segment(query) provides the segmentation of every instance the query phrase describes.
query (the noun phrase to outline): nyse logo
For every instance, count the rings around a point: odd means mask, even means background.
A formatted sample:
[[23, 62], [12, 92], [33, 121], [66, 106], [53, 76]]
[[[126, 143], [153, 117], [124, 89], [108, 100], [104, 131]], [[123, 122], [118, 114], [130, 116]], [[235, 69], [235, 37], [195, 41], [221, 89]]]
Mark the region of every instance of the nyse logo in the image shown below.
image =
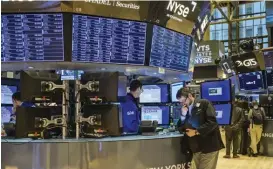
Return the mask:
[[[168, 11], [172, 12], [184, 17], [187, 17], [190, 11], [190, 8], [186, 6], [175, 1], [170, 0], [168, 5], [167, 8]], [[192, 1], [191, 4], [192, 6], [191, 11], [194, 12], [197, 4], [197, 2]]]
[[133, 111], [129, 111], [128, 110], [127, 115], [134, 115], [134, 112]]
[[198, 57], [196, 58], [195, 59], [195, 64], [203, 64], [212, 63], [212, 58], [210, 57]]
[[235, 62], [237, 65], [237, 67], [242, 67], [243, 66], [247, 67], [256, 66], [258, 64], [256, 60], [254, 58], [252, 59], [248, 59], [243, 61], [239, 61], [239, 60]]

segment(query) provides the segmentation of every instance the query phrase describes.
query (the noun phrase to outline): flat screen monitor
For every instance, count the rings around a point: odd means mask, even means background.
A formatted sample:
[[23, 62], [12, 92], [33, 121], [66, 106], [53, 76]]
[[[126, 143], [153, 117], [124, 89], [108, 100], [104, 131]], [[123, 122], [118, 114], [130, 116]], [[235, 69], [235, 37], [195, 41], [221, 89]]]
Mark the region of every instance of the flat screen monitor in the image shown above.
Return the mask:
[[143, 88], [143, 91], [140, 96], [140, 103], [167, 103], [169, 99], [168, 90], [168, 85], [166, 84], [159, 84], [155, 85], [143, 85], [142, 90]]
[[61, 75], [61, 80], [79, 80], [81, 79], [81, 75], [85, 72], [84, 71], [78, 70], [58, 70], [56, 73]]
[[142, 22], [130, 21], [126, 20], [114, 19], [100, 17], [81, 15], [73, 15], [72, 56], [72, 62], [83, 62], [106, 63], [127, 64], [144, 65], [145, 57], [146, 29], [147, 24]]
[[232, 105], [230, 104], [216, 104], [218, 105], [214, 105], [214, 106], [216, 113], [216, 119], [219, 125], [229, 125], [231, 120], [232, 112]]
[[10, 117], [12, 113], [12, 106], [1, 106], [1, 123], [8, 123], [10, 121]]
[[271, 68], [270, 70], [266, 70], [266, 76], [267, 86], [269, 87], [273, 87], [273, 71]]
[[194, 67], [193, 75], [193, 79], [213, 79], [218, 78], [217, 70], [217, 66], [213, 66], [215, 65], [211, 66], [206, 66]]
[[120, 97], [128, 95], [127, 94], [127, 77], [125, 76], [119, 76], [118, 87], [118, 96]]
[[64, 61], [64, 54], [63, 19], [63, 14], [55, 13], [49, 14], [2, 14], [1, 17], [2, 21], [1, 28], [1, 62], [7, 62], [36, 61]]
[[252, 72], [250, 73], [240, 74], [238, 75], [239, 79], [240, 90], [259, 90], [264, 88], [263, 77], [262, 72], [260, 71], [256, 72]]
[[170, 110], [168, 106], [143, 106], [141, 109], [141, 120], [145, 120], [158, 121], [158, 124], [161, 125], [169, 125], [170, 115]]
[[12, 99], [13, 92], [14, 94], [17, 90], [17, 86], [11, 86], [5, 85], [1, 85], [1, 104], [13, 104]]
[[187, 72], [188, 70], [191, 52], [192, 42], [192, 38], [183, 34], [158, 26], [154, 25], [153, 28], [152, 42], [151, 46], [150, 61], [150, 66], [162, 67], [165, 68], [170, 69]]
[[171, 101], [174, 102], [178, 102], [177, 97], [176, 99], [176, 95], [178, 91], [178, 90], [184, 87], [184, 82], [177, 82], [179, 83], [175, 83], [171, 84], [170, 88], [171, 86]]
[[229, 79], [227, 80], [223, 80], [215, 81], [205, 82], [201, 84], [201, 97], [202, 99], [206, 99], [212, 102], [218, 102], [231, 101], [231, 83]]

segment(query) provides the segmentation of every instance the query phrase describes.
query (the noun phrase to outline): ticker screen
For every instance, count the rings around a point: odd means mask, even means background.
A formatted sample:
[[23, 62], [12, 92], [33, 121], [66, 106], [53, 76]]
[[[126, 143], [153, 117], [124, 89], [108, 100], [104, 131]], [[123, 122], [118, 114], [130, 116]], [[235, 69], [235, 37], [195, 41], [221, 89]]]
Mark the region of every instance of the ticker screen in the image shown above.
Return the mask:
[[63, 14], [53, 13], [51, 14], [2, 14], [1, 17], [2, 20], [1, 25], [1, 62], [24, 61], [64, 61], [64, 53], [63, 30]]
[[12, 99], [13, 92], [14, 94], [17, 90], [17, 87], [15, 86], [1, 85], [1, 104], [13, 104]]
[[77, 62], [109, 63], [126, 64], [144, 65], [145, 55], [146, 30], [147, 24], [140, 22], [107, 18], [79, 15], [73, 15], [73, 34], [72, 61]]
[[154, 25], [153, 29], [153, 33], [151, 49], [150, 60], [150, 66], [153, 66], [166, 68], [176, 70], [184, 71], [188, 71], [189, 64], [192, 44], [192, 38], [183, 34], [178, 33], [162, 27]]

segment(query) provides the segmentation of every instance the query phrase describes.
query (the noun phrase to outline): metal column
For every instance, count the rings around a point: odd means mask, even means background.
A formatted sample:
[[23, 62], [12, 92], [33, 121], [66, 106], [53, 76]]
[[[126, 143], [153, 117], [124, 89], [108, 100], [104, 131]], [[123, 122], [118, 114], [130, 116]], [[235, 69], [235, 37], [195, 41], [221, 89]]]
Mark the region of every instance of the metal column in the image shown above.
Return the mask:
[[62, 118], [65, 119], [65, 123], [62, 128], [62, 139], [65, 139], [67, 135], [67, 126], [68, 116], [68, 112], [69, 96], [69, 81], [63, 81], [64, 90], [62, 100]]
[[79, 80], [76, 80], [75, 83], [75, 98], [76, 102], [75, 107], [75, 115], [76, 131], [76, 139], [80, 138], [79, 137], [80, 132], [79, 121], [79, 116], [81, 103], [80, 102], [80, 95], [79, 90], [80, 92], [80, 86], [81, 84]]

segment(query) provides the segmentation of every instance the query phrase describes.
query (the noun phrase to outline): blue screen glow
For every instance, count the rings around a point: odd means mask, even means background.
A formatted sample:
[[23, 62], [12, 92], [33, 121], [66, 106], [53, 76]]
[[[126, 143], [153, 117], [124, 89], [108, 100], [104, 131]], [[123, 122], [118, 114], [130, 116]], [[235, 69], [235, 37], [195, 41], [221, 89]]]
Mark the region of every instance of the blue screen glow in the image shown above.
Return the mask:
[[205, 82], [201, 84], [201, 95], [202, 99], [206, 99], [212, 102], [230, 101], [231, 101], [231, 84], [229, 80], [223, 80], [219, 81]]
[[214, 105], [214, 106], [216, 113], [216, 118], [219, 125], [229, 125], [230, 123], [232, 107], [231, 104], [221, 104], [217, 105]]
[[169, 123], [170, 110], [168, 106], [143, 106], [141, 109], [141, 120], [145, 120], [158, 121], [158, 124], [163, 125], [168, 125]]

